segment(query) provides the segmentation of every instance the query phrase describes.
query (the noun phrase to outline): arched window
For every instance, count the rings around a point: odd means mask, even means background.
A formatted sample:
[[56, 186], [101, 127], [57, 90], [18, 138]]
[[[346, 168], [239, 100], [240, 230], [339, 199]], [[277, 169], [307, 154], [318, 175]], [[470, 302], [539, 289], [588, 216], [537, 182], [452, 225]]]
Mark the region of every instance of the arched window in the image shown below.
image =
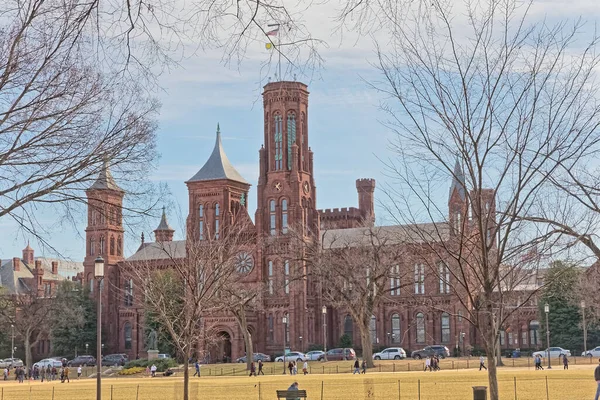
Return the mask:
[[401, 293], [400, 271], [400, 267], [399, 265], [395, 265], [391, 267], [390, 288], [390, 295], [395, 296], [399, 296]]
[[277, 235], [276, 234], [276, 211], [275, 200], [270, 200], [269, 205], [270, 221], [269, 226], [270, 224], [270, 234], [273, 236]]
[[396, 313], [392, 315], [391, 320], [391, 330], [392, 338], [391, 336], [392, 343], [396, 343], [397, 344], [401, 343], [401, 335], [400, 322], [400, 318], [399, 314]]
[[114, 255], [115, 253], [115, 241], [114, 236], [111, 236], [110, 241], [110, 255]]
[[94, 292], [95, 280], [92, 274], [90, 272], [88, 275], [88, 280], [90, 285], [89, 290], [90, 288], [90, 293], [92, 293]]
[[292, 168], [292, 147], [296, 140], [296, 117], [294, 113], [290, 112], [287, 117], [287, 132], [288, 160], [288, 169], [291, 170]]
[[132, 306], [133, 304], [133, 280], [131, 279], [127, 279], [124, 286], [125, 292], [125, 297], [124, 295], [125, 302], [125, 306]]
[[423, 313], [418, 313], [416, 316], [416, 342], [419, 343], [425, 343], [426, 330], [425, 329], [425, 317]]
[[118, 238], [117, 241], [117, 256], [121, 256], [122, 254], [122, 242], [121, 238]]
[[273, 262], [274, 261], [270, 260], [268, 262], [268, 286], [269, 294], [274, 294], [273, 272]]
[[289, 289], [289, 281], [290, 269], [289, 260], [285, 260], [284, 263], [284, 291], [286, 295], [289, 294], [290, 290]]
[[214, 226], [215, 234], [215, 239], [219, 239], [219, 231], [220, 227], [219, 225], [220, 211], [220, 207], [219, 203], [216, 203], [215, 208], [215, 222]]
[[95, 242], [94, 238], [90, 238], [89, 241], [89, 254], [93, 256], [94, 254], [95, 256]]
[[444, 343], [449, 343], [450, 341], [450, 318], [449, 314], [445, 313], [444, 312], [441, 316], [441, 342]]
[[131, 349], [132, 347], [132, 328], [130, 323], [126, 322], [124, 325], [124, 339], [125, 349]]
[[287, 199], [283, 199], [281, 204], [282, 212], [282, 233], [287, 235], [288, 231], [288, 204]]
[[373, 344], [377, 343], [377, 335], [376, 322], [376, 318], [373, 314], [370, 320], [370, 327], [369, 325], [371, 339]]
[[539, 321], [535, 320], [532, 320], [529, 324], [529, 331], [530, 345], [533, 346], [538, 346], [540, 343], [539, 333], [540, 325]]
[[282, 153], [283, 152], [282, 145], [283, 134], [282, 133], [282, 116], [277, 113], [274, 117], [274, 123], [275, 127], [274, 132], [275, 152], [274, 157], [275, 166], [275, 170], [282, 170]]
[[204, 240], [204, 232], [205, 228], [204, 223], [204, 205], [200, 204], [202, 205], [199, 205], [198, 213], [199, 217], [199, 240]]
[[350, 339], [352, 343], [353, 340], [353, 321], [351, 316], [350, 315], [346, 315], [344, 319], [344, 334], [348, 336]]
[[439, 294], [446, 294], [450, 293], [450, 272], [447, 264], [443, 262], [438, 263], [439, 286]]
[[101, 236], [99, 242], [99, 254], [102, 255], [104, 254], [105, 248], [105, 240], [103, 236]]
[[268, 325], [268, 340], [271, 342], [275, 341], [274, 340], [274, 324], [273, 315], [271, 314], [269, 314], [267, 319]]

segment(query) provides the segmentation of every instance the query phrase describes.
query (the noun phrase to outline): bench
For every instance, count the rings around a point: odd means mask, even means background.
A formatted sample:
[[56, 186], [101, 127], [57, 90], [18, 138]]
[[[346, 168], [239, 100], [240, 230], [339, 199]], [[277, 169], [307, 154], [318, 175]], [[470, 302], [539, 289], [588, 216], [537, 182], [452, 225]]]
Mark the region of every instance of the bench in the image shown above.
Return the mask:
[[306, 390], [277, 390], [277, 398], [280, 399], [292, 399], [290, 400], [301, 398], [307, 398], [307, 395]]

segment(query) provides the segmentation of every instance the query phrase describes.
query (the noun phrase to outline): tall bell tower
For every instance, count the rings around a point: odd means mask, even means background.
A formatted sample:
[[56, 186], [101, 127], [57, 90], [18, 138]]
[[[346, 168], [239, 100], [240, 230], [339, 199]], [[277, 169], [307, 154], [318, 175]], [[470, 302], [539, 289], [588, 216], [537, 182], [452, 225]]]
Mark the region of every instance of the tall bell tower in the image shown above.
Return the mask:
[[[261, 263], [268, 290], [264, 303], [268, 311], [265, 316], [266, 320], [261, 322], [269, 330], [264, 348], [269, 351], [280, 349], [284, 342], [292, 348], [303, 350], [311, 343], [319, 341], [314, 332], [315, 320], [319, 321], [316, 308], [310, 298], [314, 296], [310, 289], [306, 264], [289, 252], [291, 241], [301, 237], [306, 241], [317, 240], [319, 233], [319, 215], [316, 208], [316, 189], [313, 173], [313, 153], [309, 145], [308, 124], [308, 88], [304, 83], [290, 81], [270, 82], [264, 88], [263, 96], [264, 116], [264, 143], [259, 152], [259, 177], [257, 189], [258, 197], [255, 220], [258, 236], [263, 243]], [[280, 322], [285, 315], [287, 319], [286, 330]]]

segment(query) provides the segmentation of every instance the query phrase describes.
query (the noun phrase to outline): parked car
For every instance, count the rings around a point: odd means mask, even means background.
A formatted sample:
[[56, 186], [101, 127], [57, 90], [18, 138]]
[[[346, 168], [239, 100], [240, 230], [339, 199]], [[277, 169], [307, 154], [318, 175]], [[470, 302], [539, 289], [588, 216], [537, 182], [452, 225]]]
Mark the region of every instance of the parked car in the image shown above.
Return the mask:
[[[290, 352], [285, 355], [286, 362], [287, 361], [304, 361], [308, 360], [308, 358], [305, 353], [297, 352]], [[284, 356], [280, 356], [275, 358], [276, 363], [277, 362], [283, 362], [283, 360]]]
[[406, 358], [406, 353], [404, 349], [400, 347], [394, 347], [392, 348], [387, 348], [380, 352], [373, 354], [373, 359], [378, 360], [397, 360]]
[[55, 367], [58, 369], [62, 367], [62, 361], [51, 358], [47, 358], [39, 361], [33, 364], [34, 369], [37, 365], [38, 368], [45, 368], [49, 365], [51, 367]]
[[[328, 361], [343, 360], [352, 360], [356, 358], [356, 354], [353, 348], [335, 348], [327, 351], [326, 356]], [[320, 361], [325, 359], [325, 354], [318, 358], [319, 362]]]
[[[550, 352], [550, 357], [557, 357], [555, 358], [561, 357], [565, 355], [569, 357], [571, 356], [571, 354], [570, 350], [567, 350], [560, 347], [551, 347], [549, 348]], [[533, 358], [534, 357], [538, 356], [544, 357], [543, 358], [548, 356], [548, 349], [544, 349], [546, 350], [539, 351], [532, 353]]]
[[422, 349], [414, 351], [410, 354], [413, 359], [420, 359], [433, 356], [437, 356], [442, 359], [450, 356], [449, 350], [446, 346], [440, 345], [431, 345], [425, 347]]
[[15, 367], [21, 367], [24, 365], [22, 360], [17, 358], [8, 358], [0, 361], [0, 368], [5, 368], [10, 367], [14, 368]]
[[104, 356], [102, 359], [102, 366], [112, 366], [117, 365], [124, 366], [129, 360], [128, 361], [128, 356], [124, 354], [109, 354], [111, 355]]
[[171, 354], [161, 353], [157, 355], [158, 359], [166, 359], [171, 358]]
[[582, 352], [581, 356], [586, 356], [591, 357], [600, 358], [600, 346], [597, 347], [591, 350], [587, 350], [587, 352]]
[[[264, 362], [270, 362], [271, 360], [271, 356], [263, 353], [254, 353], [253, 356], [253, 360], [254, 362], [258, 362], [260, 360]], [[247, 358], [246, 355], [244, 355], [236, 360], [236, 362], [241, 363], [246, 363]]]
[[82, 356], [78, 356], [71, 360], [67, 362], [67, 365], [71, 367], [88, 366], [95, 366], [96, 364], [96, 360], [93, 356], [89, 355], [80, 355]]
[[309, 361], [315, 361], [319, 360], [319, 356], [320, 357], [326, 353], [324, 351], [316, 350], [314, 351], [310, 351], [305, 355], [307, 356]]

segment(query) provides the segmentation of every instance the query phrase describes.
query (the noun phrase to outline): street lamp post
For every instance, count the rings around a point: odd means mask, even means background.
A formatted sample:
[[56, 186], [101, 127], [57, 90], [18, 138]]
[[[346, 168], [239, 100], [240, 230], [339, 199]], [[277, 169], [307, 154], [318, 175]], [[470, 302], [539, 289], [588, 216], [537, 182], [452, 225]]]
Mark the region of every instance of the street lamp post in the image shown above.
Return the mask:
[[86, 355], [89, 355], [89, 344], [87, 343], [85, 344], [86, 350]]
[[97, 358], [96, 362], [97, 366], [97, 375], [96, 380], [97, 388], [96, 399], [101, 400], [101, 377], [102, 355], [101, 321], [101, 283], [104, 276], [104, 261], [102, 257], [98, 256], [95, 260], [95, 277], [97, 281], [97, 350]]
[[584, 356], [587, 356], [587, 329], [585, 315], [585, 309], [586, 303], [585, 305], [585, 300], [581, 300], [582, 317], [584, 346]]
[[324, 361], [327, 361], [327, 343], [326, 326], [326, 322], [327, 308], [324, 304], [324, 306], [322, 306], [323, 324], [323, 330], [324, 350]]
[[548, 369], [551, 369], [550, 342], [549, 322], [548, 320], [550, 308], [548, 303], [546, 303], [544, 307], [544, 309], [546, 316], [546, 327], [547, 345], [548, 365]]
[[283, 351], [283, 373], [285, 376], [286, 372], [286, 346], [287, 326], [287, 316], [284, 315], [282, 320], [284, 328], [283, 337], [283, 344], [284, 342]]
[[11, 324], [11, 331], [12, 335], [11, 344], [11, 359], [14, 359], [14, 352], [15, 348], [14, 343], [14, 325]]
[[303, 352], [303, 348], [302, 344], [303, 338], [302, 336], [299, 336], [300, 346], [300, 351]]

